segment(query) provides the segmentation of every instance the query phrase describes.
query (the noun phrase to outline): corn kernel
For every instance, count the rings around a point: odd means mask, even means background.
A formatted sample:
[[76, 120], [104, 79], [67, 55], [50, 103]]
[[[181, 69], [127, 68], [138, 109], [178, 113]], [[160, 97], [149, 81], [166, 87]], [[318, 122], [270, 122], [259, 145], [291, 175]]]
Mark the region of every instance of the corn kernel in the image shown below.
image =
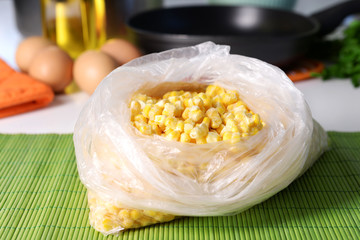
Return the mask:
[[175, 116], [176, 106], [174, 104], [170, 103], [165, 103], [164, 108], [162, 112], [163, 115], [171, 116]]
[[208, 129], [210, 126], [210, 121], [211, 121], [209, 117], [204, 117], [202, 121], [202, 123], [204, 123], [207, 127]]
[[184, 132], [184, 134], [183, 132], [180, 136], [180, 142], [184, 142], [189, 143], [191, 140], [190, 136], [189, 135], [189, 134]]
[[218, 86], [214, 85], [209, 85], [206, 89], [205, 94], [211, 97], [213, 97], [217, 95], [219, 95], [225, 91], [224, 89]]
[[184, 132], [184, 125], [185, 125], [183, 120], [178, 120], [176, 126], [175, 130], [179, 131], [180, 133], [183, 132]]
[[238, 129], [236, 121], [233, 119], [228, 118], [226, 122], [226, 125], [227, 129], [228, 129], [232, 132], [239, 132], [239, 129]]
[[208, 109], [212, 107], [212, 102], [210, 97], [205, 94], [205, 93], [202, 92], [198, 94], [198, 98], [199, 97], [202, 99], [204, 107], [206, 108], [204, 109]]
[[130, 211], [126, 209], [123, 209], [119, 211], [119, 217], [125, 219], [130, 218]]
[[224, 135], [222, 136], [224, 141], [229, 140], [233, 139], [232, 138], [232, 132], [228, 131], [226, 131], [222, 134]]
[[232, 90], [225, 90], [227, 91], [223, 94], [222, 95], [222, 101], [226, 106], [234, 103], [238, 101], [238, 93], [236, 91]]
[[186, 107], [182, 114], [182, 117], [184, 120], [189, 118], [190, 108], [191, 107]]
[[192, 139], [196, 139], [205, 137], [208, 133], [208, 126], [207, 128], [206, 124], [202, 123], [198, 125], [193, 128], [190, 132], [190, 136]]
[[180, 132], [176, 130], [172, 130], [174, 131], [168, 131], [170, 132], [166, 133], [166, 137], [169, 141], [170, 140], [178, 141], [180, 137]]
[[197, 106], [201, 109], [205, 108], [204, 107], [204, 103], [202, 99], [198, 96], [194, 96], [192, 100], [194, 106]]
[[141, 215], [139, 210], [131, 210], [130, 215], [131, 218], [135, 220], [139, 219]]
[[162, 113], [162, 108], [156, 105], [153, 105], [149, 111], [148, 116], [148, 117], [150, 120], [154, 120], [156, 115], [158, 115]]
[[131, 102], [130, 108], [131, 112], [131, 116], [135, 116], [141, 113], [141, 106], [139, 102], [140, 101], [134, 100], [132, 101]]
[[206, 137], [206, 142], [209, 143], [217, 142], [221, 140], [221, 138], [219, 134], [215, 131], [216, 132], [212, 131], [211, 132], [210, 131]]
[[160, 127], [165, 126], [165, 122], [167, 117], [166, 115], [156, 115], [154, 119], [154, 122], [160, 126]]
[[180, 99], [180, 97], [178, 96], [170, 96], [168, 99], [170, 103], [175, 104], [175, 102], [179, 101]]
[[147, 118], [142, 115], [143, 114], [139, 114], [134, 117], [134, 121], [137, 122], [147, 123], [148, 122]]
[[227, 124], [227, 121], [230, 120], [234, 120], [235, 118], [234, 114], [230, 112], [226, 112], [228, 113], [225, 113], [222, 117], [225, 124]]
[[149, 114], [151, 107], [152, 109], [152, 104], [148, 104], [148, 102], [143, 109], [142, 112], [142, 114], [147, 118], [149, 118]]
[[198, 106], [195, 106], [191, 107], [189, 114], [189, 118], [195, 122], [199, 122], [203, 119], [204, 115], [204, 113]]
[[216, 132], [219, 134], [222, 132], [225, 127], [225, 125], [224, 124], [220, 124], [218, 128], [216, 128]]
[[155, 105], [156, 105], [162, 108], [163, 109], [165, 105], [165, 104], [169, 102], [167, 99], [162, 99], [158, 101]]
[[147, 135], [156, 134], [172, 140], [201, 144], [225, 140], [230, 140], [234, 143], [238, 142], [240, 137], [254, 135], [263, 128], [264, 124], [261, 120], [259, 115], [254, 113], [248, 109], [244, 102], [240, 99], [238, 93], [233, 90], [226, 90], [219, 86], [213, 85], [209, 85], [204, 92], [174, 91], [165, 93], [161, 99], [152, 98], [142, 94], [135, 95], [130, 103], [131, 119], [135, 127], [142, 133]]
[[195, 124], [192, 120], [188, 119], [184, 121], [184, 132], [189, 134], [192, 129], [194, 128]]
[[175, 130], [174, 129], [176, 128], [177, 124], [178, 120], [179, 121], [176, 117], [170, 116], [168, 116], [167, 118], [166, 116], [165, 123], [166, 128], [171, 129]]
[[145, 135], [151, 135], [153, 133], [152, 130], [151, 126], [150, 125], [145, 123], [142, 123], [138, 126], [140, 127], [137, 127], [140, 132]]

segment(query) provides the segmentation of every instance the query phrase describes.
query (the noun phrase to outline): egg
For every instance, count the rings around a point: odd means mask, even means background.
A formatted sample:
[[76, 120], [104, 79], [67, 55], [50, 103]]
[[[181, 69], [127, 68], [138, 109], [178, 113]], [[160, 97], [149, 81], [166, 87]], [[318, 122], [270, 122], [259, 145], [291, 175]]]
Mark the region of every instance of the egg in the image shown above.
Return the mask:
[[17, 64], [20, 70], [24, 72], [28, 72], [31, 63], [36, 55], [43, 49], [49, 46], [54, 45], [51, 41], [43, 37], [39, 36], [33, 36], [25, 39], [19, 44], [16, 51], [15, 58]]
[[56, 46], [48, 46], [39, 52], [35, 57], [30, 65], [29, 70], [29, 75], [44, 83], [48, 85], [56, 92], [62, 92], [66, 86], [70, 84], [72, 80], [73, 61], [67, 53], [63, 50]]
[[124, 39], [111, 39], [106, 42], [103, 45], [100, 49], [103, 52], [107, 54], [116, 60], [119, 65], [121, 65], [128, 62], [129, 61], [141, 56], [141, 53], [137, 47], [128, 41]]
[[106, 76], [118, 66], [115, 60], [110, 56], [100, 51], [92, 50], [87, 50], [80, 55], [75, 61], [73, 75], [74, 73], [74, 80], [80, 89], [88, 93], [88, 94], [92, 94], [98, 85], [103, 79]]

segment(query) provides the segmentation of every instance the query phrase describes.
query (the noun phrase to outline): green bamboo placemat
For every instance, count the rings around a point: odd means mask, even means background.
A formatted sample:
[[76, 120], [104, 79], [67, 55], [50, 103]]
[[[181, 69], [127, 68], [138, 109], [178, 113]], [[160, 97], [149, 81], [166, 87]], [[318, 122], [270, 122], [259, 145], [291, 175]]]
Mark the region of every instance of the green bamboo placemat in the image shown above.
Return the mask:
[[124, 232], [118, 236], [105, 236], [93, 230], [89, 224], [86, 191], [79, 180], [75, 160], [72, 135], [0, 135], [0, 239], [199, 239], [360, 239], [360, 133], [328, 132], [332, 143], [331, 150], [325, 153], [310, 170], [284, 190], [268, 200], [238, 215], [221, 217], [186, 217], [167, 223]]

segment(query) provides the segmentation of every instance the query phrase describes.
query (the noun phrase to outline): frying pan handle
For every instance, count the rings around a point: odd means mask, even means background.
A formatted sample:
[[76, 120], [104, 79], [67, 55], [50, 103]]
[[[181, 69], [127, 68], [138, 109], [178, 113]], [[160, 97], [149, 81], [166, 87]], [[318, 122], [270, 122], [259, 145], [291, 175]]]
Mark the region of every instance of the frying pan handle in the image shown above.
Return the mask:
[[310, 16], [311, 17], [318, 21], [320, 25], [320, 28], [318, 33], [321, 37], [333, 31], [336, 27], [340, 25], [344, 18], [351, 14], [360, 13], [360, 1], [358, 0], [350, 0], [352, 1], [347, 1], [330, 7], [315, 13]]

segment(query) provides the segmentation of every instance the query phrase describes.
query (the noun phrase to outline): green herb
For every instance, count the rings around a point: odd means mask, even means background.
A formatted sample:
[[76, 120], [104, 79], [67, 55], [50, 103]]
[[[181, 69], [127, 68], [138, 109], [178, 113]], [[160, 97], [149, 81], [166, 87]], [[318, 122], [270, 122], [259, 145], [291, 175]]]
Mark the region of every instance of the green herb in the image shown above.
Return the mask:
[[322, 73], [314, 73], [313, 76], [321, 77], [326, 80], [333, 78], [350, 78], [354, 87], [360, 87], [360, 21], [353, 21], [346, 29], [344, 32], [344, 39], [340, 43], [340, 47], [337, 58], [334, 64], [326, 67]]

